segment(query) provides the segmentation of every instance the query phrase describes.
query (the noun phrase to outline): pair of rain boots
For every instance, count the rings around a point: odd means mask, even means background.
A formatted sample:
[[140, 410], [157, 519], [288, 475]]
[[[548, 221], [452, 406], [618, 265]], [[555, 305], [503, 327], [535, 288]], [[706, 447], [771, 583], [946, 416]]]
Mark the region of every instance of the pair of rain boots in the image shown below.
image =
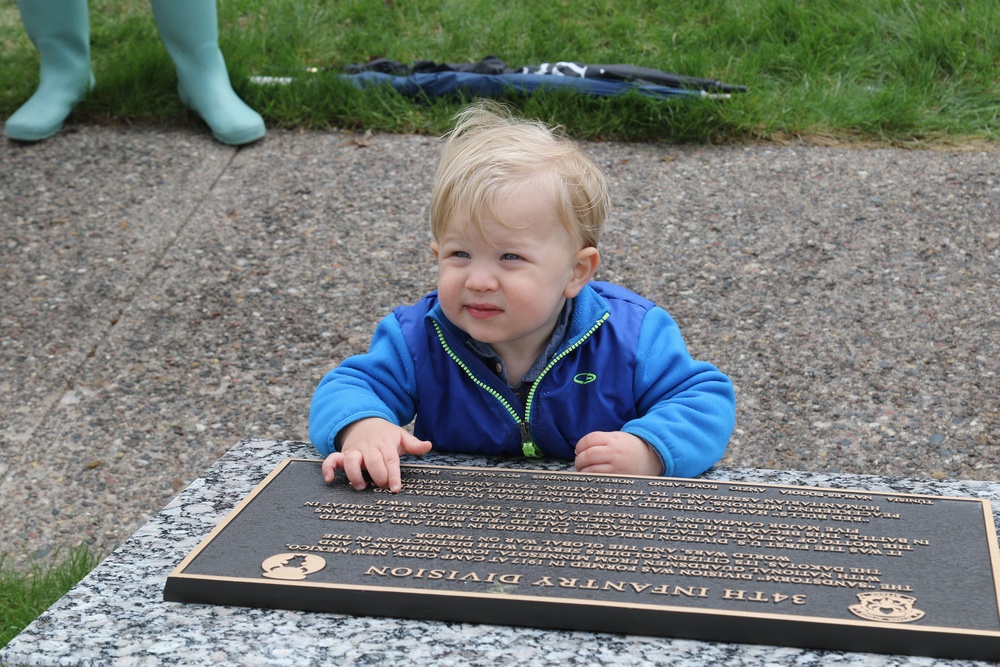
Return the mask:
[[[239, 98], [232, 88], [225, 62], [218, 45], [218, 20], [215, 0], [151, 0], [152, 9], [163, 41], [177, 71], [179, 98], [204, 120], [217, 140], [228, 145], [242, 145], [258, 140], [265, 135], [263, 119]], [[90, 67], [89, 22], [87, 0], [17, 0], [25, 29], [40, 55], [40, 83], [33, 96], [6, 121], [5, 132], [9, 138], [22, 141], [42, 141], [58, 132], [69, 113], [95, 83]]]

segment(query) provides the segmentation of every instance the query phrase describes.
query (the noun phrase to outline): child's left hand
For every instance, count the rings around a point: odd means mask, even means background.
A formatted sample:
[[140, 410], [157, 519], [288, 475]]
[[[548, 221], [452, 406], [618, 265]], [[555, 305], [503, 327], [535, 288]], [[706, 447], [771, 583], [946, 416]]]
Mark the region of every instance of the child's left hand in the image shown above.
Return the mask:
[[663, 462], [653, 448], [643, 440], [631, 434], [619, 431], [613, 432], [602, 432], [596, 431], [588, 434], [579, 440], [576, 447], [575, 469], [579, 472], [596, 473], [628, 474], [654, 476], [662, 475], [664, 471]]

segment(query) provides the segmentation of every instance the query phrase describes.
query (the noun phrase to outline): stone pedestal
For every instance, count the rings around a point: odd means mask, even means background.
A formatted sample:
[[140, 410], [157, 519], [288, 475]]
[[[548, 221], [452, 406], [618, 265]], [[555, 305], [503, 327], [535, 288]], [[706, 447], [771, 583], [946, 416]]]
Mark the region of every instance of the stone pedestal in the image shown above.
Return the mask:
[[[736, 657], [744, 665], [859, 664], [888, 667], [908, 660], [898, 656], [857, 653], [538, 628], [196, 604], [163, 601], [164, 584], [177, 566], [276, 466], [289, 457], [316, 458], [310, 444], [249, 440], [239, 443], [89, 575], [0, 652], [3, 665], [172, 664], [344, 664], [397, 662], [403, 664], [492, 664], [516, 662], [526, 664], [642, 664], [731, 665]], [[699, 479], [746, 483], [862, 490], [881, 493], [984, 498], [1000, 509], [1000, 483], [959, 482], [719, 468]], [[515, 461], [435, 455], [422, 459], [429, 464], [517, 468], [524, 464]], [[978, 665], [984, 662], [919, 658], [921, 665]], [[533, 469], [565, 470], [565, 462], [532, 462]]]

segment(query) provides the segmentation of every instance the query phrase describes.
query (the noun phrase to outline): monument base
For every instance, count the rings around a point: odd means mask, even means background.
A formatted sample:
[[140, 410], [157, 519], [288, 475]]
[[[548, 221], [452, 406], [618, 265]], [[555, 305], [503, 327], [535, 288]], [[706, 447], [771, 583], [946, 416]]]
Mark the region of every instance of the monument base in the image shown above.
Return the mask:
[[358, 493], [342, 479], [325, 485], [316, 460], [285, 460], [168, 576], [163, 598], [172, 601], [578, 630], [829, 649], [990, 660], [1000, 657], [999, 555], [990, 504], [985, 500], [716, 481], [598, 475], [533, 470], [404, 465], [404, 489], [396, 495], [374, 488]]

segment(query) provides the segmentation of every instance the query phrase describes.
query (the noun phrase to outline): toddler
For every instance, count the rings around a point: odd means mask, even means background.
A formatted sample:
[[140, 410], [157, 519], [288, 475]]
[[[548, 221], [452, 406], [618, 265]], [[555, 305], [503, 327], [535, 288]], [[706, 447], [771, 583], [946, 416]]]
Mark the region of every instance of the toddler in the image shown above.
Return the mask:
[[[325, 460], [321, 469], [328, 483], [340, 467], [356, 489], [366, 488], [365, 470], [374, 484], [395, 492], [401, 488], [400, 456], [425, 454], [431, 449], [505, 456], [556, 457], [574, 461], [578, 472], [678, 476], [698, 476], [721, 458], [735, 424], [735, 397], [730, 379], [710, 364], [692, 359], [675, 323], [663, 308], [621, 287], [592, 280], [599, 264], [598, 242], [609, 206], [606, 177], [573, 143], [540, 123], [514, 118], [500, 106], [482, 101], [463, 110], [447, 140], [435, 180], [430, 214], [438, 276], [437, 289], [413, 305], [397, 307], [378, 324], [368, 353], [350, 357], [322, 379], [311, 401], [309, 437]], [[402, 427], [415, 418], [412, 434]]]

